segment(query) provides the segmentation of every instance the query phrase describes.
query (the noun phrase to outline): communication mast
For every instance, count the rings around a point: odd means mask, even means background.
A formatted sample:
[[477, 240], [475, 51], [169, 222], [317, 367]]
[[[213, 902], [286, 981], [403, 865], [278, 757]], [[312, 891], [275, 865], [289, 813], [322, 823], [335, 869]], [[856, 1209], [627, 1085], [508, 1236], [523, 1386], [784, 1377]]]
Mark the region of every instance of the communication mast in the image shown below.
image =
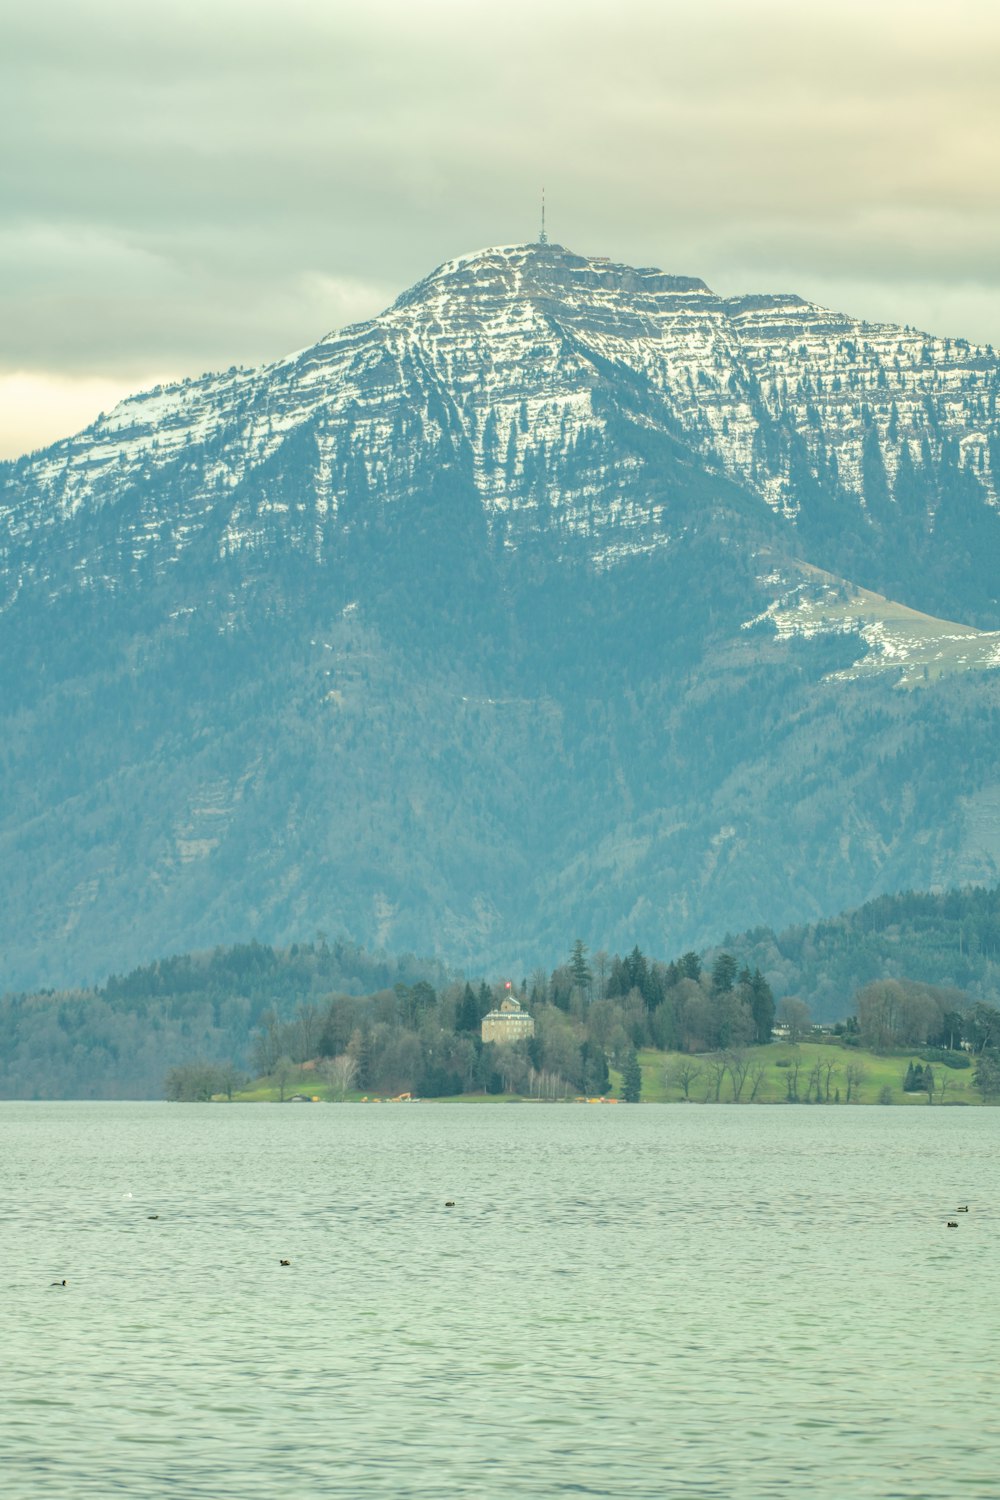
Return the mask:
[[539, 245], [547, 245], [548, 241], [545, 225], [545, 191], [543, 186], [541, 200], [541, 227], [538, 239]]

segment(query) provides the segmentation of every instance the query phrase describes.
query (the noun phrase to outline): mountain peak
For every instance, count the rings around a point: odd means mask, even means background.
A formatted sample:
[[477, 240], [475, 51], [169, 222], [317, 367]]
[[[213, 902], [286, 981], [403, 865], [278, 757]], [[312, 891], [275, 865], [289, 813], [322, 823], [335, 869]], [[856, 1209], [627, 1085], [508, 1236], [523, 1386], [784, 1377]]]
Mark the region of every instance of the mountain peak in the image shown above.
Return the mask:
[[533, 242], [483, 248], [446, 261], [399, 297], [393, 306], [401, 309], [445, 292], [469, 295], [480, 291], [489, 293], [566, 295], [601, 290], [633, 295], [656, 293], [700, 293], [711, 299], [715, 296], [701, 278], [667, 274], [657, 267], [636, 268], [601, 255], [582, 255], [554, 242]]

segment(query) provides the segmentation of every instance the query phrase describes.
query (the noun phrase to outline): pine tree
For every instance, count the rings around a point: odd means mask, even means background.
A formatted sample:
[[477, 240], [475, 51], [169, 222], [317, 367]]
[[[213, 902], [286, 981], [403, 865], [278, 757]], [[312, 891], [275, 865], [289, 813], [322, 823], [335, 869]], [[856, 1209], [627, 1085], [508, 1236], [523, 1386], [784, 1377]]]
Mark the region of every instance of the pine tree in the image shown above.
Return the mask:
[[701, 959], [695, 951], [688, 951], [677, 961], [677, 967], [680, 977], [690, 979], [697, 982], [701, 975]]
[[640, 1102], [642, 1082], [640, 1065], [635, 1050], [631, 1049], [626, 1057], [622, 1072], [622, 1100], [627, 1103], [636, 1103]]
[[637, 944], [624, 961], [630, 988], [638, 989], [646, 999], [649, 983], [649, 974], [647, 961]]
[[771, 1041], [775, 1012], [774, 998], [770, 986], [757, 967], [747, 983], [751, 1013], [755, 1028], [755, 1039], [759, 1045], [766, 1045]]
[[586, 959], [587, 949], [582, 940], [578, 938], [574, 943], [569, 963], [569, 967], [574, 987], [585, 994], [589, 994], [592, 984], [593, 976]]
[[456, 1019], [456, 1030], [460, 1032], [478, 1032], [480, 1028], [481, 1016], [479, 1002], [470, 984], [466, 983]]
[[737, 972], [737, 964], [733, 956], [727, 953], [721, 953], [715, 962], [712, 971], [712, 989], [715, 994], [729, 993], [733, 988]]

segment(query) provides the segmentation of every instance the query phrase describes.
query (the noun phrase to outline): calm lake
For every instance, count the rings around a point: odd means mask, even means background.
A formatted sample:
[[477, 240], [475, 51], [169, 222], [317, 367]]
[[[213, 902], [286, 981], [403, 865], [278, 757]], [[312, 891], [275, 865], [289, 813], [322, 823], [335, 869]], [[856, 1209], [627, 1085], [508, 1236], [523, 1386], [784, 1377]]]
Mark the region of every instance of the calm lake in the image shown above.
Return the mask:
[[[1000, 1109], [893, 1108], [482, 1106], [173, 1106], [154, 1104], [2, 1104], [3, 1407], [0, 1413], [0, 1487], [7, 1500], [293, 1497], [676, 1497], [991, 1497], [1000, 1493]], [[948, 1230], [949, 1210], [971, 1205]]]

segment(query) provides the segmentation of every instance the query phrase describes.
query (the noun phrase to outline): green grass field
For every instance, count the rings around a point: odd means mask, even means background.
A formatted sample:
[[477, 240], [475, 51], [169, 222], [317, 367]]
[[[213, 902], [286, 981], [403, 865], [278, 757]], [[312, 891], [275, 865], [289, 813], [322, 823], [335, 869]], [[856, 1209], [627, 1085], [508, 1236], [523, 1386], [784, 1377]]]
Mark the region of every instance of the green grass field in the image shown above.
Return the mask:
[[[832, 1042], [804, 1041], [798, 1044], [778, 1043], [747, 1050], [749, 1066], [739, 1103], [816, 1102], [817, 1081], [821, 1103], [848, 1103], [848, 1067], [860, 1069], [860, 1078], [850, 1083], [851, 1104], [875, 1104], [883, 1102], [883, 1090], [889, 1090], [885, 1103], [928, 1108], [928, 1094], [902, 1092], [908, 1061], [921, 1061], [919, 1051], [905, 1057], [885, 1057]], [[717, 1089], [716, 1065], [723, 1063], [720, 1054], [693, 1055], [646, 1050], [639, 1053], [642, 1076], [642, 1102], [659, 1103], [683, 1102], [685, 1093], [677, 1074], [678, 1065], [688, 1064], [695, 1074], [688, 1082], [689, 1100], [695, 1103], [734, 1101], [734, 1083], [731, 1071], [727, 1068]], [[931, 1107], [982, 1104], [981, 1098], [973, 1085], [974, 1067], [959, 1070], [933, 1064], [937, 1086]], [[328, 1101], [335, 1097], [315, 1070], [307, 1066], [285, 1084], [285, 1098], [298, 1093]], [[263, 1077], [232, 1097], [235, 1102], [280, 1102], [280, 1089], [275, 1081]], [[523, 1096], [478, 1094], [457, 1096], [455, 1102], [497, 1104], [528, 1102]], [[345, 1102], [360, 1103], [365, 1096], [356, 1090], [347, 1095]], [[612, 1094], [620, 1091], [621, 1077], [612, 1069]], [[754, 1075], [757, 1065], [762, 1069], [759, 1082]], [[797, 1100], [788, 1097], [797, 1091]]]
[[[910, 1057], [886, 1057], [832, 1043], [804, 1041], [798, 1044], [774, 1043], [766, 1047], [749, 1049], [750, 1064], [764, 1065], [753, 1103], [787, 1103], [797, 1075], [798, 1102], [816, 1102], [816, 1079], [809, 1080], [817, 1063], [822, 1070], [819, 1077], [820, 1103], [847, 1103], [849, 1066], [860, 1068], [862, 1077], [851, 1085], [851, 1103], [870, 1104], [881, 1103], [882, 1090], [890, 1089], [890, 1103], [928, 1107], [928, 1096], [923, 1093], [904, 1094], [902, 1085]], [[714, 1102], [716, 1098], [715, 1062], [722, 1060], [716, 1055], [692, 1056], [666, 1052], [644, 1051], [639, 1054], [643, 1080], [642, 1099], [647, 1102], [680, 1102], [685, 1094], [676, 1077], [677, 1064], [685, 1061], [701, 1072], [688, 1084], [691, 1102]], [[974, 1067], [958, 1070], [934, 1063], [936, 1087], [932, 1105], [981, 1104], [981, 1097], [972, 1084]], [[734, 1082], [728, 1069], [719, 1091], [719, 1102], [733, 1102]], [[743, 1085], [740, 1102], [748, 1103], [756, 1081], [750, 1071]], [[915, 1051], [911, 1060], [920, 1061], [920, 1053]]]

